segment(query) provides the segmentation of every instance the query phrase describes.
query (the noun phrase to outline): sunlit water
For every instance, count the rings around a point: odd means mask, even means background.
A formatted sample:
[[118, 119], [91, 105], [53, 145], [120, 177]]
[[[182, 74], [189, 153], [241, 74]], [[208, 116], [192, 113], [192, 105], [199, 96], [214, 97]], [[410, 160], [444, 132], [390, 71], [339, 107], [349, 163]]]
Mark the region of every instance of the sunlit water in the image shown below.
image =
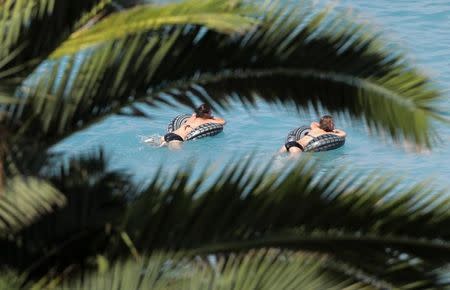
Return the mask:
[[[232, 158], [243, 161], [252, 156], [256, 157], [257, 162], [263, 164], [270, 160], [282, 144], [288, 131], [300, 125], [307, 124], [318, 117], [313, 114], [299, 114], [288, 108], [275, 107], [259, 102], [258, 107], [247, 111], [238, 105], [229, 111], [216, 113], [228, 121], [224, 132], [215, 137], [185, 143], [181, 151], [170, 151], [165, 148], [154, 148], [142, 142], [144, 136], [163, 135], [169, 120], [179, 113], [190, 113], [188, 108], [164, 108], [150, 110], [153, 120], [114, 116], [99, 124], [83, 132], [69, 138], [55, 148], [74, 154], [103, 146], [110, 157], [111, 167], [125, 170], [135, 175], [135, 181], [144, 181], [152, 178], [162, 163], [167, 173], [173, 173], [175, 168], [189, 164], [194, 160], [200, 165], [205, 166], [215, 161], [218, 168]], [[367, 21], [386, 32], [385, 37], [406, 50], [413, 61], [433, 78], [446, 97], [449, 95], [450, 83], [450, 1], [423, 0], [417, 1], [391, 1], [348, 0], [340, 2], [339, 7], [351, 7], [359, 12], [360, 20]], [[380, 169], [405, 177], [405, 184], [431, 177], [438, 182], [446, 185], [450, 184], [450, 128], [440, 124], [437, 127], [443, 140], [430, 152], [421, 154], [407, 151], [377, 136], [370, 135], [363, 124], [338, 117], [336, 122], [337, 126], [347, 131], [348, 137], [345, 146], [337, 150], [324, 153], [316, 153], [309, 156], [321, 161], [323, 171], [339, 165], [347, 165], [350, 169], [369, 171]], [[273, 168], [280, 168], [290, 160], [279, 157], [272, 161]], [[448, 112], [450, 108], [450, 100], [445, 100], [441, 105], [444, 110]]]

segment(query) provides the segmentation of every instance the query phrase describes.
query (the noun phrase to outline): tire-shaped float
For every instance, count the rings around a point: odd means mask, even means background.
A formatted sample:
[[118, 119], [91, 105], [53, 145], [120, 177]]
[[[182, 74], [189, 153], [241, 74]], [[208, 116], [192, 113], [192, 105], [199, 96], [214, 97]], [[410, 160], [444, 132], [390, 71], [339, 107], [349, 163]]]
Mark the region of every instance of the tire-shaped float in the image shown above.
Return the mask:
[[[345, 143], [345, 137], [341, 137], [334, 134], [324, 134], [313, 138], [304, 148], [304, 152], [313, 152], [326, 151], [336, 149], [342, 147]], [[308, 134], [311, 129], [309, 126], [301, 126], [301, 127], [294, 129], [288, 133], [285, 143], [292, 141], [296, 141], [301, 139], [303, 137]]]
[[[204, 137], [213, 136], [218, 134], [223, 131], [223, 125], [215, 123], [207, 123], [199, 126], [194, 129], [186, 136], [186, 140], [194, 140], [199, 139]], [[186, 123], [191, 116], [192, 115], [186, 114], [182, 114], [175, 117], [168, 125], [167, 131], [168, 133], [172, 132], [176, 130]]]

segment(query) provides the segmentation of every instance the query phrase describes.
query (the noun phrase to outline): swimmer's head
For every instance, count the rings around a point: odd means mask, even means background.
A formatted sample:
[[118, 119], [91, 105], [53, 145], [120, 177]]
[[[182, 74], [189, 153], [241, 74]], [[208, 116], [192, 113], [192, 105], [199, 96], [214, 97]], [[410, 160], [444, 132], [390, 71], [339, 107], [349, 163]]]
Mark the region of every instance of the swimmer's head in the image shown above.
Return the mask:
[[328, 115], [325, 115], [321, 117], [319, 124], [320, 129], [321, 129], [327, 132], [331, 132], [335, 129], [334, 122], [332, 116]]
[[205, 104], [200, 105], [195, 111], [197, 117], [202, 118], [211, 118], [211, 109], [209, 105], [204, 103]]

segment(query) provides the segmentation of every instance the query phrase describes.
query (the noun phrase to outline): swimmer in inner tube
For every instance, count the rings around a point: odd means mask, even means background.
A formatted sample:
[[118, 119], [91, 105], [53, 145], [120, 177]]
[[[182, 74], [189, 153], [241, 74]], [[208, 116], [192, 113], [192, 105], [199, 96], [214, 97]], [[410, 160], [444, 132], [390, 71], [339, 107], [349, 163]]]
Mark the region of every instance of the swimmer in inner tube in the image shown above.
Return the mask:
[[224, 119], [212, 116], [211, 107], [207, 104], [201, 104], [195, 111], [189, 119], [179, 128], [171, 133], [167, 133], [164, 137], [161, 138], [161, 146], [167, 146], [172, 149], [176, 149], [180, 148], [181, 143], [185, 141], [188, 134], [196, 128], [201, 125], [208, 123], [215, 123], [225, 125], [226, 121]]
[[320, 122], [312, 122], [310, 126], [311, 130], [304, 136], [298, 140], [293, 140], [288, 142], [280, 148], [279, 153], [283, 153], [287, 152], [292, 153], [300, 153], [304, 151], [304, 149], [313, 138], [326, 134], [334, 134], [340, 137], [346, 137], [346, 133], [343, 130], [335, 129], [335, 125], [332, 116], [328, 115], [321, 116]]

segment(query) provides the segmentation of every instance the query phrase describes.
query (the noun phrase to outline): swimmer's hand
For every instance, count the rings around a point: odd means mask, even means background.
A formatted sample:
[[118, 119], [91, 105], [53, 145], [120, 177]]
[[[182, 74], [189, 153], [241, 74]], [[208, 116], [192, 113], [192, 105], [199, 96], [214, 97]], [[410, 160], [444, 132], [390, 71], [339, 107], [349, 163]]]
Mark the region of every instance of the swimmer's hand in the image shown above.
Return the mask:
[[158, 147], [162, 146], [162, 143], [165, 143], [162, 140], [160, 136], [150, 136], [143, 140], [143, 142], [152, 146]]

